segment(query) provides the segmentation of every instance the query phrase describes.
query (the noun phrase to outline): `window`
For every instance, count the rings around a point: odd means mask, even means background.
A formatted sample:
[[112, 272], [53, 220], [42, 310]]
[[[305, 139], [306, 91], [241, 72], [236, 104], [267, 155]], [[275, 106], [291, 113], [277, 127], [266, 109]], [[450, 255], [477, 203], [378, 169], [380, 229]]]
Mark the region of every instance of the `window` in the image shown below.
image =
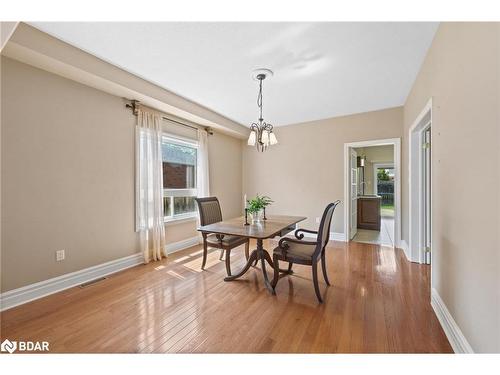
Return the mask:
[[163, 180], [163, 188], [164, 216], [166, 221], [190, 217], [196, 216], [196, 204], [194, 199], [197, 195], [197, 143], [182, 140], [168, 136], [164, 136], [162, 142]]
[[374, 173], [375, 183], [374, 190], [375, 194], [379, 195], [383, 198], [381, 202], [384, 215], [389, 216], [394, 214], [394, 183], [395, 173], [393, 165], [386, 165], [374, 164]]

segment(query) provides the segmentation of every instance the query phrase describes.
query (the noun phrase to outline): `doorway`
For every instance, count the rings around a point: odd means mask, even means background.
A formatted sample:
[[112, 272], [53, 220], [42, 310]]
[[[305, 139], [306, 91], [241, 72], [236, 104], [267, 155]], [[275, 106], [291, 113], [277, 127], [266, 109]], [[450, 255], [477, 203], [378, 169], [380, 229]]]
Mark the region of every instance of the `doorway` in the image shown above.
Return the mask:
[[432, 140], [432, 99], [427, 104], [414, 122], [409, 131], [409, 245], [409, 251], [412, 261], [424, 264], [431, 264], [432, 252], [432, 156], [431, 148]]
[[356, 215], [356, 231], [351, 226], [351, 241], [394, 247], [394, 182], [395, 182], [393, 145], [375, 145], [371, 146], [351, 149], [351, 156], [354, 152], [357, 156], [357, 173], [351, 168], [352, 179], [357, 178], [357, 184], [351, 184], [351, 216]]
[[422, 166], [423, 170], [422, 174], [423, 216], [423, 232], [424, 254], [424, 262], [429, 265], [431, 261], [430, 255], [431, 247], [431, 124], [429, 123], [427, 127], [423, 130], [422, 139]]
[[401, 229], [400, 176], [400, 138], [388, 139], [347, 143], [344, 146], [345, 158], [344, 179], [345, 183], [344, 200], [345, 204], [344, 209], [344, 231], [347, 241], [364, 242], [393, 247], [400, 247]]

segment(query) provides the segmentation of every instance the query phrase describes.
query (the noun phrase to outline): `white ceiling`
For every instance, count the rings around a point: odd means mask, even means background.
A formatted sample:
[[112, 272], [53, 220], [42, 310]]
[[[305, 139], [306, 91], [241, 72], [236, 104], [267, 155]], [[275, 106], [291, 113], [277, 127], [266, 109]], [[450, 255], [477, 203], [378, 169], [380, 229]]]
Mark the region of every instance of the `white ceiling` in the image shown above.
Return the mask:
[[264, 82], [264, 119], [276, 126], [375, 110], [403, 105], [437, 29], [438, 23], [179, 23], [108, 22], [102, 23], [43, 23], [30, 23], [35, 27], [126, 70], [207, 107], [242, 124], [248, 125], [258, 118], [258, 110], [256, 106], [257, 82], [252, 79], [252, 71], [257, 68], [268, 68], [274, 71], [274, 77]]

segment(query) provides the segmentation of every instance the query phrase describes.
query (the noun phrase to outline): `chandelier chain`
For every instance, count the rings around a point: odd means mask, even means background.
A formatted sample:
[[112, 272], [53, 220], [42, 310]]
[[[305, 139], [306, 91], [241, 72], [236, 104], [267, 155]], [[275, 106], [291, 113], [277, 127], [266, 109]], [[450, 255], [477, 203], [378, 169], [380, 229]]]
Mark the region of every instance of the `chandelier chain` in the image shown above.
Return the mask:
[[263, 100], [262, 83], [263, 79], [259, 79], [260, 82], [259, 87], [259, 92], [257, 100], [257, 104], [260, 110], [260, 116], [259, 121], [262, 122], [263, 120]]

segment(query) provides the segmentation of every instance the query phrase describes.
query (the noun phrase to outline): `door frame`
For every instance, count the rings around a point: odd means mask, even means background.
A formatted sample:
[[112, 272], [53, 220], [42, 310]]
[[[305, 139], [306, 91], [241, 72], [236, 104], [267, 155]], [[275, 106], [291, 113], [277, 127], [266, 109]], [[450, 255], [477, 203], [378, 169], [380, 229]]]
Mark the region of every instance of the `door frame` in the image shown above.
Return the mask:
[[[358, 155], [354, 148], [349, 148], [349, 175], [350, 179], [349, 183], [350, 191], [351, 193], [353, 186], [353, 178], [351, 174], [353, 170], [352, 163], [352, 158], [355, 154], [356, 166], [355, 170], [356, 172], [355, 180], [356, 182], [356, 196], [359, 190], [359, 176], [357, 172], [357, 160]], [[347, 237], [347, 241], [349, 241], [356, 235], [357, 231], [357, 212], [358, 208], [356, 204], [356, 216], [351, 212], [352, 206], [350, 206], [349, 213], [348, 221], [349, 233], [349, 237]], [[356, 227], [354, 232], [352, 229], [351, 222], [352, 216], [355, 217], [356, 223]], [[349, 204], [351, 205], [353, 199], [351, 195], [349, 195]]]
[[395, 239], [394, 243], [395, 247], [401, 247], [400, 242], [401, 244], [401, 138], [389, 138], [387, 139], [381, 139], [344, 143], [344, 234], [346, 243], [350, 241], [350, 230], [349, 226], [350, 204], [350, 148], [356, 148], [389, 145], [393, 145], [395, 177], [395, 216], [394, 235]]
[[[422, 137], [424, 131], [430, 126], [431, 132], [431, 143], [433, 138], [432, 97], [431, 97], [413, 123], [409, 130], [408, 136], [409, 150], [408, 166], [409, 176], [409, 195], [408, 199], [409, 217], [409, 239], [408, 247], [411, 261], [424, 264], [425, 262], [425, 253], [423, 244], [424, 238], [424, 201], [422, 185], [423, 181], [423, 156], [421, 151], [423, 146]], [[430, 215], [432, 220], [434, 207], [433, 200], [433, 185], [434, 181], [432, 168], [433, 162], [433, 153], [431, 150], [431, 210]], [[431, 265], [433, 252], [431, 247]]]

